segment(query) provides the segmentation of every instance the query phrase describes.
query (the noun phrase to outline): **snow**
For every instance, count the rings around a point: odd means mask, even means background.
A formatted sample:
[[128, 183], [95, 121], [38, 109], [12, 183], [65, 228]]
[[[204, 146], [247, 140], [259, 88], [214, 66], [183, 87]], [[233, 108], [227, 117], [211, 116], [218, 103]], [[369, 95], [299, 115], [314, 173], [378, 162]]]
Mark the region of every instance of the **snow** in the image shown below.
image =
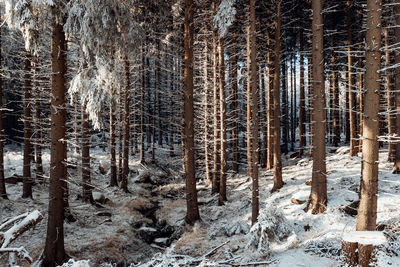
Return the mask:
[[387, 242], [386, 238], [382, 232], [374, 231], [351, 231], [353, 232], [345, 233], [343, 237], [343, 241], [348, 242], [354, 243], [358, 243], [364, 245], [369, 245], [378, 246], [383, 244]]
[[214, 23], [216, 30], [217, 28], [222, 39], [226, 36], [226, 35], [230, 26], [232, 25], [235, 19], [236, 11], [235, 6], [234, 8], [235, 0], [222, 0], [222, 1], [219, 6], [218, 9], [217, 13], [214, 18]]
[[[341, 211], [343, 207], [358, 199], [361, 162], [360, 156], [349, 157], [347, 146], [327, 155], [328, 205], [325, 213], [318, 215], [304, 212], [304, 205], [291, 204], [291, 198], [307, 199], [311, 188], [305, 182], [311, 180], [312, 159], [291, 159], [284, 157], [283, 170], [284, 187], [274, 194], [270, 193], [273, 183], [273, 171], [260, 170], [260, 215], [258, 224], [251, 228], [251, 183], [244, 168], [239, 174], [228, 173], [228, 200], [224, 206], [217, 206], [218, 198], [210, 195], [210, 188], [199, 173], [198, 191], [202, 221], [191, 227], [184, 226], [186, 207], [184, 182], [179, 174], [179, 155], [171, 158], [166, 149], [156, 149], [159, 162], [163, 169], [151, 164], [140, 165], [137, 155], [130, 159], [129, 195], [117, 189], [108, 187], [109, 175], [102, 175], [98, 169], [100, 160], [107, 172], [109, 167], [108, 152], [94, 147], [91, 151], [92, 181], [96, 188], [95, 195], [109, 199], [101, 208], [82, 203], [78, 197], [81, 193], [79, 168], [69, 170], [70, 203], [72, 212], [79, 221], [65, 224], [65, 244], [67, 252], [75, 259], [90, 259], [89, 266], [105, 266], [111, 262], [137, 266], [186, 266], [190, 263], [194, 266], [213, 266], [225, 264], [242, 264], [260, 262], [268, 262], [270, 266], [337, 266], [342, 264], [341, 243], [346, 234], [355, 230], [356, 218], [348, 215]], [[378, 225], [385, 225], [383, 232], [387, 240], [378, 251], [378, 266], [400, 266], [400, 231], [400, 185], [397, 174], [391, 174], [392, 164], [387, 162], [387, 149], [382, 149], [380, 155], [379, 172]], [[35, 228], [17, 238], [13, 243], [17, 247], [24, 246], [34, 260], [38, 258], [44, 246], [47, 216], [48, 191], [47, 184], [38, 184], [33, 187], [34, 200], [21, 199], [22, 184], [7, 184], [10, 201], [0, 201], [0, 225], [7, 218], [15, 217], [29, 210], [38, 210], [46, 217]], [[5, 177], [22, 173], [22, 148], [17, 146], [5, 146]], [[142, 241], [139, 229], [146, 230], [149, 237], [160, 230], [145, 213], [152, 214], [160, 224], [165, 222], [165, 229], [174, 228], [175, 239], [157, 234], [151, 244]], [[43, 155], [45, 174], [48, 174], [49, 150], [45, 149]], [[111, 213], [112, 217], [102, 217], [95, 214], [102, 211]], [[69, 161], [80, 159], [70, 150]], [[0, 255], [0, 265], [8, 261], [6, 257]], [[151, 179], [140, 179], [144, 174], [149, 175]], [[159, 207], [152, 213], [155, 202]], [[271, 232], [277, 235], [268, 236]]]

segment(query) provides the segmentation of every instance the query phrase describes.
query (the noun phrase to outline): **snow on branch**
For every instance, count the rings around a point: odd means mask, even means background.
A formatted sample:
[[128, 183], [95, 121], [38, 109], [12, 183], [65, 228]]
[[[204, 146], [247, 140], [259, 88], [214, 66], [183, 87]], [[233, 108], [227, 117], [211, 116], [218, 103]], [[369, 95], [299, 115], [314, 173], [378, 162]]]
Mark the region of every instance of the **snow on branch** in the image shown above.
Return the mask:
[[222, 1], [218, 8], [218, 11], [214, 18], [214, 23], [216, 30], [217, 28], [221, 37], [221, 38], [225, 37], [227, 33], [229, 28], [233, 23], [235, 19], [236, 12], [235, 5], [234, 7], [235, 0], [222, 0]]

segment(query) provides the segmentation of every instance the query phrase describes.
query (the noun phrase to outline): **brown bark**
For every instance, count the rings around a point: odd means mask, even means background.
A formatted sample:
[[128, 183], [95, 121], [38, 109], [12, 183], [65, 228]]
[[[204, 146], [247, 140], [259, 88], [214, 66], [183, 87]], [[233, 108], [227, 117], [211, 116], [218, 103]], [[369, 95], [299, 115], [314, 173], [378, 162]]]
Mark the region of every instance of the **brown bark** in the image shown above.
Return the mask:
[[86, 104], [82, 105], [81, 116], [82, 120], [81, 123], [82, 131], [81, 135], [82, 165], [82, 202], [93, 202], [92, 189], [91, 180], [90, 157], [90, 141], [89, 124], [89, 120], [88, 115], [86, 111]]
[[[217, 38], [217, 34], [214, 29], [212, 34], [213, 50], [213, 98], [214, 116], [213, 120], [214, 128], [214, 134], [213, 139], [214, 137], [213, 156], [213, 171], [212, 190], [211, 194], [219, 193], [220, 187], [219, 189], [220, 181], [220, 156], [219, 152], [220, 148], [220, 142], [219, 134], [220, 136], [219, 125], [219, 101], [218, 78], [218, 61]], [[216, 10], [216, 4], [214, 0], [212, 2], [212, 11], [215, 16]]]
[[304, 38], [303, 33], [304, 35], [304, 30], [302, 26], [301, 26], [299, 30], [300, 40], [300, 96], [299, 117], [299, 149], [298, 156], [302, 156], [303, 152], [304, 147], [305, 149], [306, 143], [306, 138], [305, 117], [305, 93], [304, 86], [305, 88], [304, 82], [305, 84], [304, 77]]
[[119, 101], [118, 105], [119, 115], [118, 127], [119, 129], [118, 148], [118, 168], [117, 177], [119, 182], [123, 181], [122, 180], [123, 164], [123, 115], [123, 95], [122, 86], [120, 86], [119, 89]]
[[348, 56], [347, 54], [348, 64], [348, 84], [349, 106], [349, 115], [350, 137], [350, 156], [356, 156], [357, 154], [356, 126], [355, 102], [356, 98], [353, 87], [353, 67], [352, 44], [352, 19], [351, 0], [346, 0], [346, 12], [347, 34], [347, 50]]
[[226, 134], [226, 110], [225, 87], [225, 73], [224, 50], [224, 39], [219, 37], [219, 68], [220, 78], [219, 82], [220, 108], [220, 142], [221, 146], [220, 153], [220, 159], [221, 163], [220, 168], [220, 184], [219, 199], [218, 204], [222, 206], [227, 199], [226, 193], [227, 165], [227, 160], [226, 149], [227, 145]]
[[36, 95], [35, 100], [35, 133], [36, 131], [35, 138], [35, 157], [36, 163], [35, 168], [36, 180], [44, 181], [43, 180], [43, 172], [42, 149], [43, 137], [41, 123], [41, 101], [40, 96], [41, 98], [40, 78], [38, 78], [39, 73], [40, 71], [39, 62], [39, 58], [36, 58], [35, 63], [35, 73], [36, 77], [35, 84]]
[[2, 82], [2, 55], [1, 51], [2, 43], [2, 32], [1, 34], [2, 29], [0, 27], [0, 198], [7, 199], [8, 199], [6, 191], [5, 181], [4, 172], [4, 162], [3, 141], [3, 114], [2, 110], [3, 104], [3, 92], [2, 87], [3, 89]]
[[259, 154], [258, 150], [259, 146], [259, 141], [258, 137], [259, 133], [258, 102], [257, 79], [257, 74], [256, 47], [257, 45], [256, 40], [255, 17], [255, 0], [250, 0], [250, 22], [248, 28], [248, 37], [251, 41], [249, 55], [250, 53], [250, 62], [247, 63], [251, 66], [249, 67], [250, 73], [249, 77], [250, 79], [251, 93], [252, 105], [251, 109], [252, 115], [251, 129], [252, 137], [251, 143], [252, 153], [251, 169], [252, 179], [252, 218], [251, 220], [253, 225], [257, 220], [259, 212], [259, 201], [258, 168], [258, 160]]
[[[394, 125], [395, 126], [393, 111], [394, 107], [394, 101], [392, 85], [392, 79], [390, 71], [385, 75], [385, 82], [387, 101], [387, 118], [388, 126], [387, 124], [388, 130], [388, 161], [394, 162], [395, 156], [395, 151], [393, 142], [392, 137], [395, 131]], [[386, 26], [384, 30], [385, 53], [385, 66], [389, 66], [391, 62], [390, 61], [390, 55], [388, 47], [389, 47], [389, 36], [388, 29]]]
[[323, 34], [323, 19], [322, 12], [323, 0], [313, 0], [312, 3], [313, 16], [312, 29], [312, 33], [313, 81], [314, 100], [313, 105], [314, 110], [313, 115], [315, 131], [313, 137], [313, 157], [312, 180], [312, 184], [310, 197], [307, 209], [312, 208], [312, 214], [324, 213], [327, 203], [326, 165], [325, 159], [326, 155], [325, 149], [325, 130], [325, 90], [324, 67]]
[[23, 167], [23, 191], [22, 198], [32, 198], [32, 184], [33, 182], [31, 172], [32, 150], [32, 113], [32, 74], [31, 72], [32, 68], [31, 64], [32, 58], [30, 52], [27, 52], [25, 62], [24, 87], [24, 144]]
[[313, 77], [312, 79], [313, 73], [313, 63], [312, 65], [313, 60], [311, 56], [308, 59], [308, 74], [309, 72], [308, 79], [308, 96], [309, 108], [308, 112], [309, 118], [309, 137], [310, 135], [309, 142], [309, 156], [313, 158], [313, 146], [314, 124], [313, 113], [314, 109], [313, 102], [314, 93], [313, 84]]
[[193, 76], [193, 56], [194, 34], [194, 26], [193, 21], [194, 11], [193, 0], [185, 0], [185, 12], [184, 35], [184, 85], [183, 89], [184, 103], [183, 118], [184, 116], [183, 145], [184, 172], [186, 183], [186, 192], [187, 212], [185, 220], [188, 224], [192, 225], [200, 218], [198, 206], [195, 173], [194, 140], [194, 118], [193, 95], [193, 89], [194, 85]]
[[210, 135], [209, 130], [210, 132], [209, 121], [211, 116], [209, 111], [210, 109], [210, 105], [211, 99], [210, 95], [211, 93], [209, 89], [209, 77], [208, 69], [209, 65], [208, 62], [209, 58], [208, 41], [208, 29], [204, 41], [204, 76], [205, 98], [205, 105], [204, 128], [204, 139], [205, 137], [204, 145], [205, 163], [206, 175], [206, 179], [209, 184], [213, 183], [211, 175], [212, 173], [210, 161]]
[[65, 100], [66, 88], [66, 66], [65, 35], [63, 31], [63, 25], [55, 21], [57, 20], [53, 14], [51, 30], [51, 100], [51, 148], [50, 171], [49, 200], [47, 232], [45, 248], [43, 254], [43, 266], [52, 266], [61, 265], [66, 257], [64, 246], [64, 241], [63, 214], [64, 208], [63, 193], [64, 193], [62, 180], [66, 180], [65, 172], [66, 168], [64, 164], [66, 160], [66, 143], [64, 143], [66, 130], [65, 124], [66, 120]]
[[127, 55], [126, 54], [124, 59], [125, 73], [126, 82], [125, 91], [124, 114], [124, 146], [123, 155], [124, 155], [122, 175], [121, 184], [121, 188], [124, 192], [128, 192], [128, 187], [129, 165], [129, 158], [130, 136], [130, 63]]
[[116, 104], [114, 99], [112, 99], [110, 105], [110, 186], [115, 187], [113, 186], [118, 186], [117, 177], [116, 155], [116, 141], [115, 143], [116, 136], [115, 131], [116, 133], [116, 115], [115, 108]]
[[238, 81], [237, 68], [238, 64], [237, 47], [237, 27], [235, 23], [233, 35], [233, 39], [232, 58], [231, 56], [232, 64], [231, 70], [232, 72], [231, 76], [232, 78], [232, 104], [231, 108], [232, 116], [232, 124], [233, 122], [231, 135], [232, 143], [232, 151], [233, 157], [232, 168], [235, 173], [239, 173], [239, 163], [238, 165], [239, 159], [239, 121], [238, 98]]
[[332, 72], [332, 82], [333, 104], [333, 145], [337, 147], [339, 145], [340, 141], [340, 134], [339, 113], [339, 97], [338, 78], [337, 74], [336, 57], [335, 52], [332, 52], [331, 58]]
[[248, 176], [252, 178], [252, 150], [251, 137], [252, 131], [251, 133], [252, 113], [251, 105], [252, 101], [251, 98], [252, 94], [251, 89], [251, 54], [251, 39], [250, 26], [248, 26], [247, 29], [247, 84], [247, 93], [246, 98], [247, 102], [246, 109], [246, 142], [247, 162], [247, 166]]
[[[168, 89], [171, 105], [170, 104], [169, 115], [169, 128], [168, 135], [169, 135], [168, 139], [170, 152], [170, 156], [174, 156], [174, 108], [173, 110], [174, 104], [174, 94], [173, 96], [174, 83], [173, 79], [174, 75], [173, 75], [172, 71], [169, 71], [169, 76]], [[167, 55], [167, 59], [169, 63], [172, 67], [173, 63], [173, 57]]]
[[[363, 116], [364, 108], [364, 103], [363, 99], [364, 94], [363, 90], [364, 90], [363, 78], [364, 76], [362, 72], [360, 72], [359, 77], [359, 109], [360, 113], [359, 117], [359, 121], [360, 137], [364, 136], [363, 135], [363, 122], [364, 114]], [[359, 33], [359, 51], [363, 51], [363, 34], [361, 30]], [[359, 56], [359, 68], [363, 68], [363, 58]], [[361, 26], [363, 22], [363, 13], [364, 12], [360, 11], [360, 16], [359, 14]], [[362, 138], [360, 138], [359, 143], [359, 152], [362, 152]]]
[[142, 164], [145, 163], [145, 150], [144, 137], [145, 133], [144, 118], [144, 104], [145, 84], [145, 76], [146, 78], [145, 71], [145, 49], [143, 45], [142, 50], [142, 64], [141, 62], [142, 68], [141, 88], [140, 103], [140, 161]]
[[[400, 93], [398, 89], [395, 93], [396, 116], [395, 120], [396, 128], [396, 134], [398, 138], [400, 135]], [[396, 143], [396, 144], [394, 164], [393, 172], [397, 172], [396, 173], [400, 172], [400, 142]], [[396, 4], [394, 8], [395, 20], [396, 24], [400, 26], [400, 0], [396, 0]], [[395, 70], [394, 85], [395, 88], [400, 88], [400, 68], [396, 68]], [[394, 37], [395, 35], [395, 42], [400, 42], [400, 29], [399, 27], [395, 27], [394, 32], [395, 32]], [[395, 64], [400, 64], [400, 55], [399, 53], [395, 53]]]
[[274, 74], [273, 86], [274, 88], [273, 94], [274, 112], [274, 127], [273, 131], [274, 135], [273, 145], [274, 171], [274, 184], [271, 192], [274, 192], [278, 190], [283, 187], [282, 172], [282, 163], [281, 154], [280, 135], [281, 137], [280, 128], [280, 38], [281, 16], [281, 2], [282, 1], [278, 0], [277, 5], [277, 18], [275, 37], [275, 45]]
[[263, 137], [262, 140], [262, 158], [261, 160], [262, 168], [265, 168], [267, 164], [268, 148], [268, 127], [267, 122], [266, 101], [266, 97], [265, 74], [265, 68], [261, 62], [259, 63], [262, 64], [260, 71], [261, 87], [261, 128]]
[[366, 55], [365, 90], [364, 100], [368, 107], [364, 112], [363, 141], [363, 148], [362, 155], [363, 163], [360, 200], [356, 224], [356, 230], [361, 231], [365, 230], [372, 231], [376, 229], [377, 209], [378, 179], [378, 162], [379, 146], [377, 138], [379, 131], [379, 118], [378, 114], [379, 110], [380, 90], [379, 74], [381, 54], [380, 50], [381, 44], [381, 24], [382, 0], [367, 0], [367, 7]]
[[274, 113], [273, 115], [274, 107], [274, 99], [273, 92], [274, 88], [273, 84], [275, 73], [274, 75], [273, 62], [273, 56], [271, 52], [272, 48], [271, 42], [272, 36], [269, 30], [268, 32], [267, 45], [268, 49], [267, 56], [267, 74], [268, 78], [267, 99], [268, 103], [267, 112], [267, 116], [268, 124], [267, 122], [268, 141], [267, 139], [268, 145], [268, 151], [266, 169], [269, 170], [273, 168], [273, 140], [274, 130], [273, 132], [274, 120]]

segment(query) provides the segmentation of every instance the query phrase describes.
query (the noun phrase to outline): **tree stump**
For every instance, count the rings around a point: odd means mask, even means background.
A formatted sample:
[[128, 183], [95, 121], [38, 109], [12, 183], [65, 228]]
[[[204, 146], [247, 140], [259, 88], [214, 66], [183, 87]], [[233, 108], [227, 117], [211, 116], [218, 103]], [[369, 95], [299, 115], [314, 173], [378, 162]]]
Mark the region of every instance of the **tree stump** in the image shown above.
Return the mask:
[[375, 248], [382, 245], [386, 242], [386, 238], [382, 232], [374, 231], [352, 231], [344, 234], [342, 244], [342, 248], [343, 254], [345, 258], [345, 263], [349, 266], [357, 266], [357, 264], [363, 267], [368, 267], [372, 263], [376, 261], [375, 256]]

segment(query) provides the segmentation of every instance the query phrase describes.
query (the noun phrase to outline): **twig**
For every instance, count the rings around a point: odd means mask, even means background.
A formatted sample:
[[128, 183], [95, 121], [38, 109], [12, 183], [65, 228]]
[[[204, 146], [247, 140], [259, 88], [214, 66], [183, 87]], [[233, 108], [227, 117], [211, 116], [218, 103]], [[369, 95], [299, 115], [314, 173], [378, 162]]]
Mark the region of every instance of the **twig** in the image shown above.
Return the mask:
[[229, 240], [227, 241], [213, 249], [201, 257], [202, 258], [203, 258], [207, 257], [211, 255], [215, 252], [220, 248], [224, 246], [225, 245], [231, 241]]
[[236, 267], [237, 266], [253, 266], [262, 265], [264, 266], [273, 264], [277, 262], [279, 260], [271, 260], [273, 261], [256, 262], [250, 262], [237, 264], [233, 263], [229, 263], [229, 262], [224, 263], [224, 264]]

